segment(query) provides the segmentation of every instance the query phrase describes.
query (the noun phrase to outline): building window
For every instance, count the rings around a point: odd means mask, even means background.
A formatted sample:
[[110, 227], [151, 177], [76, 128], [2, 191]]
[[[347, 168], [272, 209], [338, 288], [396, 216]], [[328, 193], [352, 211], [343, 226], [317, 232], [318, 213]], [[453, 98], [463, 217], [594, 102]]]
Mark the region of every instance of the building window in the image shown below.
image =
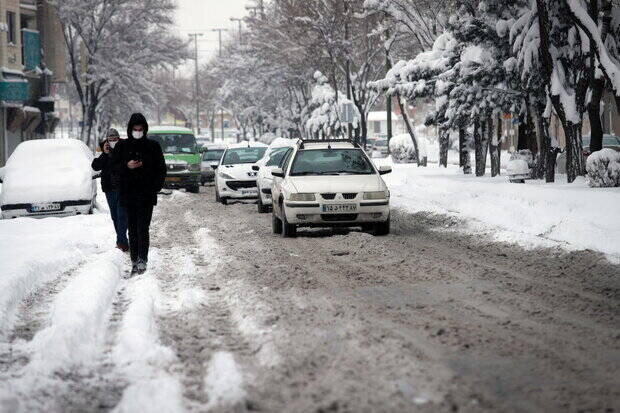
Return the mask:
[[379, 121], [375, 121], [373, 127], [374, 133], [381, 133], [381, 122]]
[[7, 32], [8, 38], [8, 42], [14, 44], [16, 43], [15, 13], [13, 12], [7, 11], [7, 24], [8, 28]]

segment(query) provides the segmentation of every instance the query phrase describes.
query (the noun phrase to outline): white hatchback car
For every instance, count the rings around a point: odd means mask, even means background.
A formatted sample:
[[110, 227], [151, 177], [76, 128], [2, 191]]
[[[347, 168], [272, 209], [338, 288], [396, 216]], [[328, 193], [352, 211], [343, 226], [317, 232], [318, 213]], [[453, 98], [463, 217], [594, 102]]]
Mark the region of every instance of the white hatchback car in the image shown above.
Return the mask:
[[277, 138], [270, 143], [262, 159], [256, 165], [252, 167], [257, 172], [258, 206], [258, 213], [268, 213], [272, 203], [271, 194], [271, 189], [273, 182], [273, 177], [271, 173], [274, 169], [281, 168], [283, 162], [289, 153], [297, 144], [297, 140], [282, 138]]
[[373, 230], [375, 235], [387, 235], [390, 230], [389, 190], [381, 176], [391, 172], [391, 166], [375, 167], [364, 151], [356, 144], [343, 140], [323, 140], [321, 141], [300, 141], [284, 162], [282, 167], [273, 171], [274, 181], [272, 188], [273, 205], [272, 228], [274, 233], [280, 233], [285, 237], [295, 236], [298, 226], [347, 226], [361, 226], [363, 230]]
[[95, 205], [97, 187], [94, 178], [99, 175], [91, 169], [93, 153], [83, 142], [75, 139], [41, 139], [27, 141], [20, 143], [10, 157], [5, 167], [0, 169], [0, 180], [3, 184], [0, 196], [0, 208], [2, 218], [64, 216], [92, 213]]
[[259, 142], [245, 142], [228, 146], [219, 162], [212, 163], [211, 166], [215, 171], [216, 201], [226, 205], [229, 199], [256, 199], [258, 195], [257, 186], [257, 172], [251, 168], [262, 158], [267, 149], [267, 145]]

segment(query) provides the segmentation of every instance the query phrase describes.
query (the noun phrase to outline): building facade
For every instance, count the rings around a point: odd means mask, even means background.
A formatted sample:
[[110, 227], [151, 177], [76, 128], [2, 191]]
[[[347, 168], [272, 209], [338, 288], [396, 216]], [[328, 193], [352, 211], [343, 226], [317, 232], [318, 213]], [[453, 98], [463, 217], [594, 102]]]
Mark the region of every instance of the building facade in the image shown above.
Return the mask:
[[52, 133], [58, 121], [55, 111], [54, 99], [55, 85], [66, 81], [66, 56], [61, 24], [50, 5], [45, 0], [0, 0], [0, 166], [4, 165], [6, 161], [18, 144], [26, 140], [44, 138]]

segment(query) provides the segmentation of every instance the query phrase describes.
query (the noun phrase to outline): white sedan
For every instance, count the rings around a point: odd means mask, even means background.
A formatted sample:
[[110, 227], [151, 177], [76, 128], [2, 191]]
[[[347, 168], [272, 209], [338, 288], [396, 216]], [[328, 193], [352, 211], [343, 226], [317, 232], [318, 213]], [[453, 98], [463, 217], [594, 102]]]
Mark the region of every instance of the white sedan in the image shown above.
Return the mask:
[[272, 204], [271, 193], [271, 189], [273, 181], [272, 171], [282, 166], [282, 163], [297, 144], [296, 140], [284, 138], [278, 138], [271, 142], [264, 156], [253, 169], [257, 171], [257, 178], [258, 200], [257, 204], [259, 213], [264, 213], [268, 212]]
[[44, 139], [21, 142], [9, 158], [5, 167], [0, 169], [0, 180], [3, 184], [0, 196], [1, 218], [60, 216], [92, 213], [95, 203], [97, 188], [93, 178], [97, 176], [91, 167], [93, 156], [92, 151], [81, 141], [74, 139]]
[[280, 169], [273, 170], [274, 182], [272, 188], [273, 205], [272, 228], [274, 233], [280, 233], [285, 237], [295, 236], [298, 226], [361, 226], [363, 230], [373, 230], [375, 235], [385, 235], [389, 233], [390, 225], [389, 190], [381, 175], [391, 172], [391, 166], [381, 166], [377, 169], [359, 146], [348, 141], [338, 140], [300, 141]]
[[257, 184], [257, 172], [251, 168], [262, 158], [268, 146], [259, 142], [245, 142], [228, 146], [221, 158], [220, 162], [215, 162], [210, 165], [215, 171], [216, 201], [226, 205], [230, 199], [255, 199], [258, 197]]

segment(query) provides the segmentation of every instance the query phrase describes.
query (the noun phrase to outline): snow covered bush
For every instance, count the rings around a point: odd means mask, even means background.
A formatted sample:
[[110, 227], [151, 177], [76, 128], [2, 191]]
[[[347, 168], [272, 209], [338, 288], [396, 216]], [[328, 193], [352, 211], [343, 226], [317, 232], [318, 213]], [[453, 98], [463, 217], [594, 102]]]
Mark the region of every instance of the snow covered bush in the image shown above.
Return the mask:
[[413, 163], [417, 161], [417, 160], [413, 143], [409, 134], [401, 134], [395, 136], [391, 138], [389, 146], [392, 158], [395, 163]]
[[615, 187], [620, 186], [620, 153], [610, 148], [605, 148], [591, 154], [587, 159], [586, 167], [588, 184], [592, 187]]
[[277, 137], [274, 133], [268, 132], [259, 137], [258, 141], [264, 143], [268, 145], [272, 143]]

